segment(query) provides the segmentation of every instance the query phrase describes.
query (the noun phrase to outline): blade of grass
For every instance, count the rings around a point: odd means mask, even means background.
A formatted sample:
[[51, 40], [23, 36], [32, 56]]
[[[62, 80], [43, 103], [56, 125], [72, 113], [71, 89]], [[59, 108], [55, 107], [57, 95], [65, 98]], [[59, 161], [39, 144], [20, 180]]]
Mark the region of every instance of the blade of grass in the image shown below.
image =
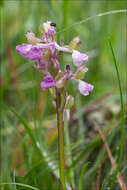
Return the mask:
[[[23, 125], [31, 140], [36, 151], [37, 151], [40, 158], [42, 161], [44, 159], [43, 154], [40, 149], [40, 143], [39, 145], [37, 141], [36, 143], [36, 140], [31, 130], [29, 125], [27, 123], [14, 109], [9, 106], [5, 104], [2, 104], [2, 108], [3, 107], [8, 110], [12, 112], [20, 121]], [[47, 156], [47, 152], [44, 153], [46, 154], [45, 158], [45, 160]]]
[[[92, 187], [93, 183], [96, 179], [97, 175], [97, 173], [100, 163], [101, 159], [101, 155], [102, 155], [101, 151], [100, 151], [95, 160], [94, 165], [92, 161], [90, 165], [91, 165], [91, 166], [85, 174], [85, 179], [84, 180], [86, 181], [85, 190], [90, 190]], [[92, 150], [91, 153], [92, 155]], [[104, 160], [103, 161], [104, 163]]]
[[[106, 148], [110, 161], [114, 170], [116, 170], [116, 164], [112, 155], [111, 151], [105, 138], [102, 133], [100, 127], [96, 124], [98, 123], [94, 122], [95, 126], [95, 128], [99, 133], [100, 134]], [[117, 179], [122, 190], [127, 190], [126, 186], [124, 182], [120, 173], [121, 172], [117, 172], [116, 176], [117, 174]]]
[[[51, 16], [51, 17], [53, 20], [51, 21], [55, 21], [56, 19], [56, 14], [52, 5], [52, 2], [50, 1], [43, 1], [43, 2], [45, 5], [45, 7], [48, 11]], [[39, 3], [38, 2], [38, 4], [39, 4]], [[44, 21], [45, 21], [45, 20], [44, 19]]]
[[106, 180], [105, 178], [102, 183], [101, 188], [100, 190], [103, 190], [104, 189], [104, 185]]
[[[89, 190], [91, 189], [94, 182], [97, 181], [97, 173], [100, 166], [100, 165], [102, 154], [101, 149], [98, 154], [95, 158], [94, 164], [92, 161], [90, 165], [92, 166], [90, 167], [89, 168], [85, 174], [85, 179], [84, 179], [86, 182], [85, 190]], [[106, 160], [106, 156], [105, 155], [102, 162], [103, 164]], [[91, 151], [91, 154], [93, 154], [93, 151], [95, 150]], [[103, 153], [105, 154], [105, 149]], [[90, 160], [90, 157], [89, 158]]]
[[78, 22], [76, 22], [70, 26], [66, 28], [64, 28], [64, 29], [57, 32], [58, 33], [64, 32], [67, 31], [76, 26], [84, 23], [97, 17], [100, 17], [113, 14], [122, 13], [126, 13], [127, 11], [126, 9], [122, 9], [124, 10], [114, 10], [106, 12], [100, 13], [96, 15], [89, 17]]
[[[78, 166], [78, 164], [82, 158], [83, 158], [86, 153], [95, 148], [101, 144], [102, 140], [100, 137], [100, 134], [98, 137], [98, 134], [96, 138], [95, 136], [95, 139], [89, 144], [85, 146], [86, 147], [82, 149], [84, 150], [82, 150], [78, 148], [80, 150], [77, 152], [81, 152], [76, 159], [75, 161], [74, 159], [74, 161], [70, 168], [76, 167], [77, 164]], [[109, 130], [113, 131], [113, 129], [116, 133], [120, 133], [119, 132], [120, 129], [116, 130], [116, 127], [114, 127], [115, 126], [118, 126], [120, 122], [121, 121], [117, 121], [114, 126], [113, 127], [109, 127], [109, 126], [106, 127], [106, 131], [105, 129], [102, 131], [104, 136], [108, 134], [109, 134], [110, 131]], [[110, 122], [109, 123], [110, 125]]]
[[95, 139], [88, 145], [86, 145], [86, 146], [79, 156], [75, 159], [77, 160], [74, 160], [74, 161], [70, 168], [76, 167], [77, 164], [78, 166], [78, 164], [85, 154], [96, 147], [99, 146], [99, 145], [101, 142], [100, 138], [99, 140]]
[[[58, 169], [57, 171], [53, 171], [55, 170], [51, 167], [54, 165], [51, 161], [50, 164], [47, 159], [48, 152], [47, 154], [47, 152], [44, 148], [43, 146], [43, 152], [41, 152], [40, 145], [37, 141], [36, 143], [36, 140], [29, 126], [25, 120], [12, 108], [9, 106], [5, 104], [0, 105], [5, 109], [8, 110], [14, 114], [20, 121], [23, 125], [30, 138], [35, 149], [39, 156], [40, 160], [43, 160], [43, 162], [46, 169], [47, 167], [51, 169], [54, 173], [57, 178], [58, 178]], [[69, 186], [69, 184], [66, 185]]]
[[40, 150], [37, 145], [35, 138], [33, 135], [33, 134], [29, 126], [25, 120], [12, 108], [9, 106], [5, 104], [2, 104], [2, 108], [3, 107], [8, 110], [12, 112], [20, 121], [23, 125], [29, 136], [32, 142], [35, 149], [38, 153], [41, 159], [43, 158], [43, 157]]
[[[9, 161], [9, 152], [10, 148], [9, 144], [9, 140], [8, 136], [7, 136], [2, 135], [1, 131], [2, 133], [1, 129], [6, 129], [7, 126], [9, 126], [9, 123], [6, 116], [3, 109], [2, 111], [1, 109], [1, 121], [0, 136], [0, 142], [1, 140], [0, 144], [1, 142], [0, 146], [1, 150], [0, 148], [1, 152], [0, 150], [1, 153], [0, 158], [1, 167], [0, 165], [0, 179], [1, 183], [3, 181], [8, 181], [10, 184], [12, 181], [12, 177], [10, 173], [9, 166], [10, 166]], [[8, 185], [8, 188], [10, 188], [10, 185]], [[5, 188], [1, 189], [3, 190]], [[7, 186], [6, 187], [7, 189]]]
[[[97, 173], [100, 166], [101, 160], [103, 165], [105, 162], [106, 164], [107, 155], [105, 154], [106, 150], [107, 149], [102, 150], [105, 151], [102, 153], [102, 151], [101, 149], [99, 152], [95, 160], [93, 167], [90, 167], [85, 176], [85, 178], [87, 182], [85, 189], [86, 187], [86, 190], [88, 190], [92, 188], [92, 184], [91, 181], [97, 180]], [[116, 132], [116, 130], [112, 135], [108, 136], [108, 143], [111, 144], [115, 136]], [[102, 158], [102, 154], [103, 154], [103, 161]], [[90, 181], [89, 179], [90, 177]], [[103, 134], [104, 136], [104, 133]], [[92, 151], [91, 152], [92, 154]]]
[[101, 148], [103, 149], [99, 152], [101, 152], [100, 161], [99, 167], [98, 171], [97, 180], [96, 186], [97, 190], [100, 190], [101, 179], [102, 169], [103, 161], [104, 157], [103, 159], [104, 155], [104, 147]]
[[18, 183], [0, 183], [0, 186], [9, 185], [15, 185], [25, 187], [29, 189], [36, 190], [41, 190], [37, 188], [26, 184]]
[[[40, 158], [40, 159], [44, 161], [44, 164], [46, 164], [46, 160], [47, 154], [46, 150], [45, 153], [43, 149], [43, 151], [45, 155], [45, 157], [43, 154], [40, 149], [40, 146], [36, 140], [31, 130], [30, 129], [30, 128], [26, 121], [12, 108], [5, 104], [2, 104], [2, 107], [12, 112], [20, 121], [24, 126], [24, 127], [26, 130], [31, 140], [36, 151], [37, 151]], [[52, 167], [54, 164], [50, 163], [48, 163], [48, 168], [49, 168], [53, 171], [54, 171], [54, 173], [57, 178], [58, 178], [58, 170], [56, 171], [55, 172]], [[67, 184], [67, 189], [71, 188], [70, 187], [70, 186], [67, 182], [66, 186]], [[46, 169], [46, 166], [45, 167]]]
[[[67, 24], [68, 11], [69, 5], [69, 1], [65, 1], [63, 0], [62, 3], [63, 14], [62, 17], [63, 15], [62, 27], [60, 28], [66, 28]], [[66, 33], [64, 33], [64, 40], [66, 40]]]
[[117, 174], [119, 169], [120, 169], [120, 165], [123, 157], [123, 151], [125, 136], [125, 130], [124, 121], [125, 123], [124, 116], [124, 108], [123, 97], [121, 85], [119, 70], [117, 64], [116, 58], [114, 52], [111, 41], [110, 42], [110, 38], [108, 41], [111, 49], [112, 54], [115, 67], [117, 75], [118, 82], [120, 94], [121, 108], [121, 116], [122, 114], [121, 119], [121, 134], [120, 147], [120, 151], [118, 163], [116, 168], [112, 182], [110, 186], [111, 188], [112, 189], [114, 185]]
[[79, 183], [78, 188], [79, 190], [83, 190], [83, 179], [85, 171], [90, 162], [86, 162], [88, 163], [85, 163], [81, 170], [79, 179]]
[[51, 131], [51, 135], [47, 143], [48, 147], [51, 147], [55, 140], [56, 140], [58, 133], [56, 127], [53, 131], [52, 133]]

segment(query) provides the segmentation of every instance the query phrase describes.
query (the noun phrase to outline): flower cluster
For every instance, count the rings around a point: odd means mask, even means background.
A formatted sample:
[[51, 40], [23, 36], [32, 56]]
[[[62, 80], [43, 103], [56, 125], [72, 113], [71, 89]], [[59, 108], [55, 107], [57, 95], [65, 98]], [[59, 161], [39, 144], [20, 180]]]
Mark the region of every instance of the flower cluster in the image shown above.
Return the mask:
[[[72, 80], [78, 83], [78, 89], [81, 94], [85, 96], [89, 94], [93, 89], [93, 85], [90, 84], [86, 82], [82, 81], [84, 75], [88, 70], [88, 68], [82, 63], [88, 61], [88, 55], [83, 53], [80, 53], [77, 49], [80, 47], [81, 43], [80, 38], [79, 36], [74, 38], [69, 44], [65, 46], [61, 40], [61, 45], [58, 45], [56, 41], [56, 24], [49, 21], [40, 26], [40, 30], [42, 35], [41, 38], [37, 38], [33, 32], [29, 31], [26, 32], [26, 38], [28, 43], [16, 46], [16, 49], [23, 57], [33, 61], [35, 61], [34, 64], [37, 68], [43, 72], [44, 76], [44, 77], [40, 84], [42, 90], [47, 90], [45, 89], [57, 87], [58, 89], [62, 89], [65, 85], [68, 80]], [[72, 72], [69, 65], [67, 63], [66, 67], [66, 71], [61, 71], [60, 62], [60, 58], [61, 56], [64, 52], [72, 54], [72, 58], [74, 66], [78, 68], [77, 69], [75, 73], [72, 73]]]

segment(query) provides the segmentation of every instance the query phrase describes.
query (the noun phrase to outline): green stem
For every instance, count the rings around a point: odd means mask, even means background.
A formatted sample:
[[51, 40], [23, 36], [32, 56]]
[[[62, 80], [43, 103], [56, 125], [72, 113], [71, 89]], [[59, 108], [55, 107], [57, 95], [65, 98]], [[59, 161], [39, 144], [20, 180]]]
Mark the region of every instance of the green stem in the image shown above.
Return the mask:
[[58, 136], [58, 148], [59, 160], [59, 164], [60, 180], [60, 190], [66, 190], [65, 180], [64, 161], [64, 130], [63, 115], [63, 109], [60, 109], [61, 103], [61, 95], [58, 91], [58, 89], [56, 89], [56, 102], [57, 116], [57, 120]]
[[[65, 133], [64, 131], [65, 137], [65, 144], [67, 148], [66, 152], [67, 156], [66, 160], [67, 159], [68, 166], [69, 168], [72, 164], [72, 160], [71, 147], [68, 145], [72, 144], [70, 143], [69, 132], [68, 126], [69, 128], [67, 118], [65, 115], [64, 124], [64, 129]], [[74, 178], [74, 174], [73, 170], [70, 170], [69, 173], [69, 177], [71, 181], [72, 186], [74, 189], [75, 185]]]

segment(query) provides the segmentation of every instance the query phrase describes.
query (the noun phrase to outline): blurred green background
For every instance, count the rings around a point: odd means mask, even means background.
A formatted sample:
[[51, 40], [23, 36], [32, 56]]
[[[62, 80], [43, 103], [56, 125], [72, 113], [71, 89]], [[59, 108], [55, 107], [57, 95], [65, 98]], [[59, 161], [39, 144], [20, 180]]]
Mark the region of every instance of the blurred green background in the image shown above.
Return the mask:
[[[89, 161], [91, 162], [83, 178], [82, 190], [98, 190], [96, 184], [99, 165], [103, 148], [104, 149], [103, 164], [104, 169], [99, 184], [102, 185], [106, 178], [103, 189], [109, 187], [113, 173], [112, 167], [109, 161], [106, 151], [103, 147], [103, 142], [99, 140], [92, 144], [93, 140], [97, 137], [97, 133], [93, 132], [92, 136], [88, 134], [88, 127], [92, 127], [91, 118], [87, 118], [83, 110], [99, 98], [103, 96], [103, 102], [99, 100], [99, 106], [97, 102], [98, 111], [92, 110], [99, 121], [104, 124], [103, 129], [105, 129], [105, 124], [110, 128], [118, 125], [117, 130], [112, 130], [108, 137], [109, 144], [111, 146], [116, 162], [118, 158], [120, 133], [120, 124], [117, 117], [120, 112], [120, 100], [117, 77], [112, 55], [108, 40], [110, 38], [113, 46], [119, 70], [125, 106], [126, 104], [126, 62], [127, 58], [126, 53], [126, 12], [113, 13], [116, 10], [126, 10], [126, 1], [107, 1], [87, 0], [81, 1], [73, 0], [59, 0], [57, 1], [47, 0], [29, 1], [31, 0], [15, 1], [0, 1], [0, 19], [1, 23], [0, 30], [0, 55], [1, 59], [0, 66], [0, 83], [1, 87], [0, 96], [0, 100], [4, 105], [1, 111], [1, 175], [0, 182], [28, 184], [41, 190], [57, 190], [59, 182], [57, 175], [58, 171], [57, 154], [57, 135], [55, 115], [55, 110], [52, 104], [52, 99], [47, 91], [43, 92], [40, 88], [40, 82], [44, 76], [33, 67], [33, 63], [22, 57], [16, 52], [16, 45], [26, 43], [25, 34], [26, 30], [32, 30], [38, 37], [38, 26], [49, 19], [57, 24], [57, 39], [60, 44], [60, 39], [64, 38], [65, 44], [69, 43], [73, 37], [80, 36], [82, 41], [81, 52], [89, 53], [89, 60], [87, 64], [89, 71], [85, 76], [84, 80], [94, 85], [94, 90], [87, 98], [77, 94], [77, 87], [70, 82], [67, 86], [69, 93], [75, 96], [75, 105], [71, 111], [71, 115], [72, 121], [69, 125], [65, 120], [65, 142], [67, 150], [66, 154], [67, 169], [66, 176], [68, 180], [68, 184], [75, 190], [80, 188], [79, 179], [83, 166]], [[2, 185], [0, 189], [5, 190], [27, 189], [31, 188], [13, 184], [15, 185]], [[61, 66], [63, 69], [66, 64], [70, 64], [73, 70], [71, 56], [65, 55], [62, 59]], [[121, 166], [122, 173], [127, 181], [125, 173], [126, 171], [125, 161], [127, 157], [127, 152], [125, 151], [124, 159]], [[102, 115], [105, 110], [105, 105], [109, 105], [108, 110], [109, 118], [106, 122]], [[114, 190], [119, 189], [118, 184], [115, 184]], [[105, 12], [110, 12], [110, 14], [100, 14]], [[112, 93], [106, 98], [106, 93]], [[76, 119], [76, 123], [72, 122]], [[100, 103], [102, 107], [99, 107]]]

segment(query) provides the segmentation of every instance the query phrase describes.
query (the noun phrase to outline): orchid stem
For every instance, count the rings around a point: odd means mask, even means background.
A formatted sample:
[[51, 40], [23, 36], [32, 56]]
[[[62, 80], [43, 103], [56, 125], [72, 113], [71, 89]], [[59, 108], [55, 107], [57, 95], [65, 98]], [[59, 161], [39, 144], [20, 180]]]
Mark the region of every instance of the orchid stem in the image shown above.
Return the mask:
[[59, 161], [59, 165], [60, 181], [60, 190], [66, 190], [65, 179], [65, 171], [64, 156], [64, 130], [63, 115], [63, 108], [62, 110], [60, 109], [61, 101], [61, 94], [58, 90], [57, 88], [56, 91], [56, 102], [57, 116], [57, 120], [58, 136], [58, 147]]

